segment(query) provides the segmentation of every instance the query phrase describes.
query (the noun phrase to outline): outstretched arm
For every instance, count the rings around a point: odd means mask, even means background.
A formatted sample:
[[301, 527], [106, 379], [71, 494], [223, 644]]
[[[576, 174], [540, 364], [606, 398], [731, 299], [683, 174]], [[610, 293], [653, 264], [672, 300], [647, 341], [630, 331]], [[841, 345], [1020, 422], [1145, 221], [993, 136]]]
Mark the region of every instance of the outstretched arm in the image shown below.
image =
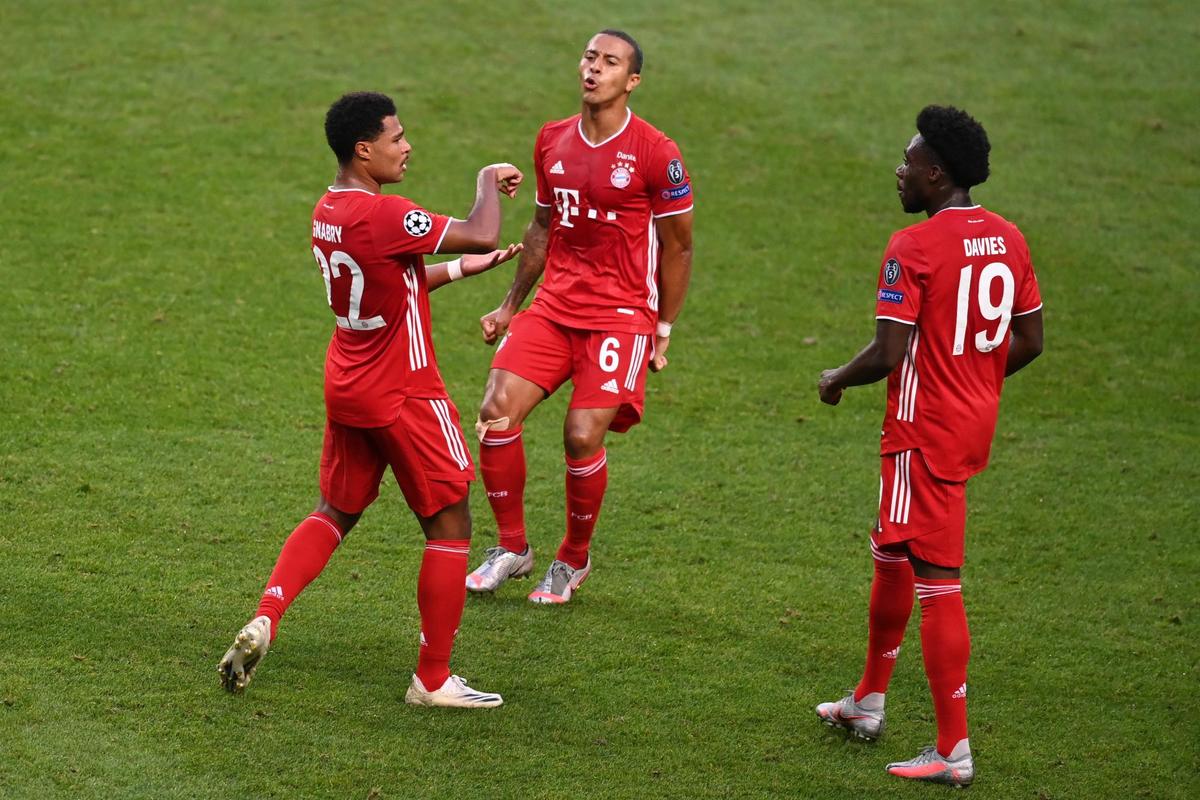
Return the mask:
[[1005, 373], [1006, 377], [1015, 373], [1027, 365], [1040, 355], [1043, 349], [1043, 328], [1042, 309], [1012, 317], [1011, 325], [1012, 339], [1007, 356]]
[[682, 309], [690, 281], [693, 253], [692, 231], [693, 213], [689, 212], [662, 217], [655, 220], [656, 231], [661, 244], [659, 315], [659, 324], [655, 340], [654, 356], [649, 366], [652, 371], [660, 371], [668, 365], [666, 354], [670, 344], [671, 327], [677, 320]]
[[502, 304], [495, 310], [483, 316], [480, 320], [484, 341], [491, 345], [505, 335], [511, 321], [544, 271], [546, 259], [550, 221], [550, 207], [537, 206], [533, 219], [528, 226], [523, 239], [521, 254], [512, 284]]
[[438, 253], [487, 253], [495, 248], [499, 237], [501, 219], [498, 193], [505, 193], [509, 198], [514, 198], [524, 175], [512, 164], [498, 164], [485, 167], [478, 173], [475, 203], [466, 220], [452, 220], [449, 224], [438, 249]]
[[510, 244], [507, 248], [494, 250], [489, 253], [465, 255], [452, 261], [442, 262], [426, 265], [427, 287], [430, 292], [455, 280], [480, 274], [489, 270], [511, 259], [522, 250], [523, 244]]
[[844, 388], [873, 383], [889, 375], [903, 357], [913, 325], [878, 318], [875, 338], [849, 362], [840, 367], [822, 371], [818, 387], [820, 399], [827, 404], [836, 405], [840, 400]]

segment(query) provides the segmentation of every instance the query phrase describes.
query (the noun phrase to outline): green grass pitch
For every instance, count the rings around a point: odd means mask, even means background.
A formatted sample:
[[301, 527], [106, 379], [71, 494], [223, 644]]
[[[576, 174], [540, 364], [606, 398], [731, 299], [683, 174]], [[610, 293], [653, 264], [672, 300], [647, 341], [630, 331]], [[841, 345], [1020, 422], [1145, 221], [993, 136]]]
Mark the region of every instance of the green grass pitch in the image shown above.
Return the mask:
[[[1046, 354], [1007, 386], [990, 470], [971, 482], [964, 593], [973, 632], [970, 709], [979, 798], [1193, 798], [1200, 792], [1198, 501], [1200, 237], [1200, 13], [1189, 2], [799, 3], [699, 0], [685, 4], [512, 2], [7, 2], [0, 12], [0, 365], [0, 798], [608, 798], [929, 797], [941, 790], [890, 779], [882, 765], [912, 755], [935, 735], [914, 620], [889, 698], [889, 734], [876, 746], [854, 746], [818, 724], [811, 708], [854, 684], [862, 664], [882, 385], [850, 391], [836, 410], [817, 403], [818, 371], [841, 363], [871, 336], [876, 266], [890, 231], [913, 221], [898, 208], [892, 172], [924, 103], [961, 104], [986, 124], [995, 174], [974, 198], [1020, 224], [1033, 250], [1046, 303]], [[647, 53], [633, 108], [679, 141], [697, 186], [695, 278], [664, 375], [651, 376], [646, 423], [610, 443], [610, 490], [595, 543], [596, 574], [568, 608], [530, 608], [522, 584], [468, 602], [454, 668], [508, 701], [493, 713], [432, 713], [402, 705], [416, 647], [415, 583], [421, 536], [392, 484], [317, 581], [291, 609], [277, 643], [245, 697], [223, 695], [213, 667], [253, 607], [282, 540], [313, 502], [322, 423], [321, 364], [332, 322], [309, 248], [309, 211], [335, 171], [320, 128], [325, 107], [346, 89], [391, 92], [416, 150], [402, 191], [437, 211], [465, 214], [478, 166], [507, 159], [526, 169], [539, 124], [577, 111], [574, 65], [588, 34], [608, 25], [630, 29]], [[434, 327], [442, 371], [465, 418], [474, 416], [490, 356], [474, 321], [498, 302], [512, 273], [507, 269], [434, 294]], [[528, 422], [530, 539], [545, 558], [562, 534], [561, 397]], [[518, 240], [532, 210], [532, 186], [505, 208], [504, 238]], [[477, 486], [475, 560], [493, 537], [491, 518]]]

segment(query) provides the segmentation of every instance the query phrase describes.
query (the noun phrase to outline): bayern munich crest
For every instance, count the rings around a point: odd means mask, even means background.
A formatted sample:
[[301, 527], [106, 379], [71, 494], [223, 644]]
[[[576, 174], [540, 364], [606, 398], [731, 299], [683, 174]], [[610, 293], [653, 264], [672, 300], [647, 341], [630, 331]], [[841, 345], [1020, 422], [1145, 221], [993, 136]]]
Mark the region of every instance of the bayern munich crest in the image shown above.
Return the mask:
[[406, 231], [411, 235], [417, 237], [423, 236], [431, 230], [432, 226], [432, 220], [428, 213], [417, 209], [413, 209], [406, 214], [403, 220], [403, 224]]
[[894, 285], [899, 279], [901, 272], [901, 266], [898, 260], [894, 258], [889, 258], [885, 264], [883, 272], [883, 279], [885, 284], [889, 286]]
[[610, 176], [610, 181], [613, 186], [620, 189], [626, 188], [631, 182], [631, 175], [629, 170], [623, 166], [617, 166], [612, 172]]

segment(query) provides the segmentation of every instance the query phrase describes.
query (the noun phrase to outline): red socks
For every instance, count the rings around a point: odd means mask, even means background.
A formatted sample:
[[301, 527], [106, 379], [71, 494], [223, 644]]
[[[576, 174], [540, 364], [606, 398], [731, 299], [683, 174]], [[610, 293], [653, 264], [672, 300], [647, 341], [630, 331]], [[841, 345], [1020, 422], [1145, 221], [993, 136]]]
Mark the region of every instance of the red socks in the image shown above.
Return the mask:
[[922, 609], [921, 638], [925, 669], [932, 695], [938, 731], [937, 752], [944, 757], [950, 756], [956, 745], [967, 737], [966, 692], [967, 668], [970, 650], [969, 634], [959, 579], [938, 579], [918, 578], [915, 585]]
[[503, 430], [488, 429], [481, 441], [479, 459], [484, 486], [497, 523], [500, 546], [512, 552], [522, 553], [527, 545], [523, 507], [523, 497], [526, 478], [526, 464], [522, 438], [522, 427]]
[[871, 549], [874, 562], [874, 576], [870, 595], [868, 648], [864, 673], [854, 693], [855, 702], [860, 701], [867, 695], [873, 693], [886, 693], [913, 606], [914, 573], [906, 554], [880, 550], [871, 540]]
[[453, 540], [432, 540], [427, 540], [418, 580], [417, 598], [421, 621], [420, 645], [416, 673], [427, 691], [437, 691], [450, 675], [449, 663], [455, 635], [461, 620], [466, 596], [465, 580], [468, 566], [469, 539]]
[[606, 451], [602, 448], [598, 453], [589, 458], [578, 460], [566, 456], [566, 534], [555, 557], [576, 569], [584, 567], [587, 562], [590, 541], [597, 521], [607, 484]]
[[333, 552], [342, 540], [343, 532], [331, 518], [315, 511], [299, 524], [285, 542], [269, 579], [255, 616], [267, 616], [271, 622], [271, 640], [275, 639], [280, 619], [290, 605], [306, 586], [320, 574]]

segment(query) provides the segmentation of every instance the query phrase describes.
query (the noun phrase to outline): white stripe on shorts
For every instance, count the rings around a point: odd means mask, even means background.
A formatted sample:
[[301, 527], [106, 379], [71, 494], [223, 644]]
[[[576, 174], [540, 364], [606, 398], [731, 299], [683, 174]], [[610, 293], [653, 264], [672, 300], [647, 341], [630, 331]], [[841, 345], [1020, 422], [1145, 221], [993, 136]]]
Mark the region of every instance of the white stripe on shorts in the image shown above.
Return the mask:
[[466, 470], [469, 463], [461, 433], [453, 422], [445, 400], [429, 400], [437, 418], [446, 442], [449, 453], [461, 470]]

